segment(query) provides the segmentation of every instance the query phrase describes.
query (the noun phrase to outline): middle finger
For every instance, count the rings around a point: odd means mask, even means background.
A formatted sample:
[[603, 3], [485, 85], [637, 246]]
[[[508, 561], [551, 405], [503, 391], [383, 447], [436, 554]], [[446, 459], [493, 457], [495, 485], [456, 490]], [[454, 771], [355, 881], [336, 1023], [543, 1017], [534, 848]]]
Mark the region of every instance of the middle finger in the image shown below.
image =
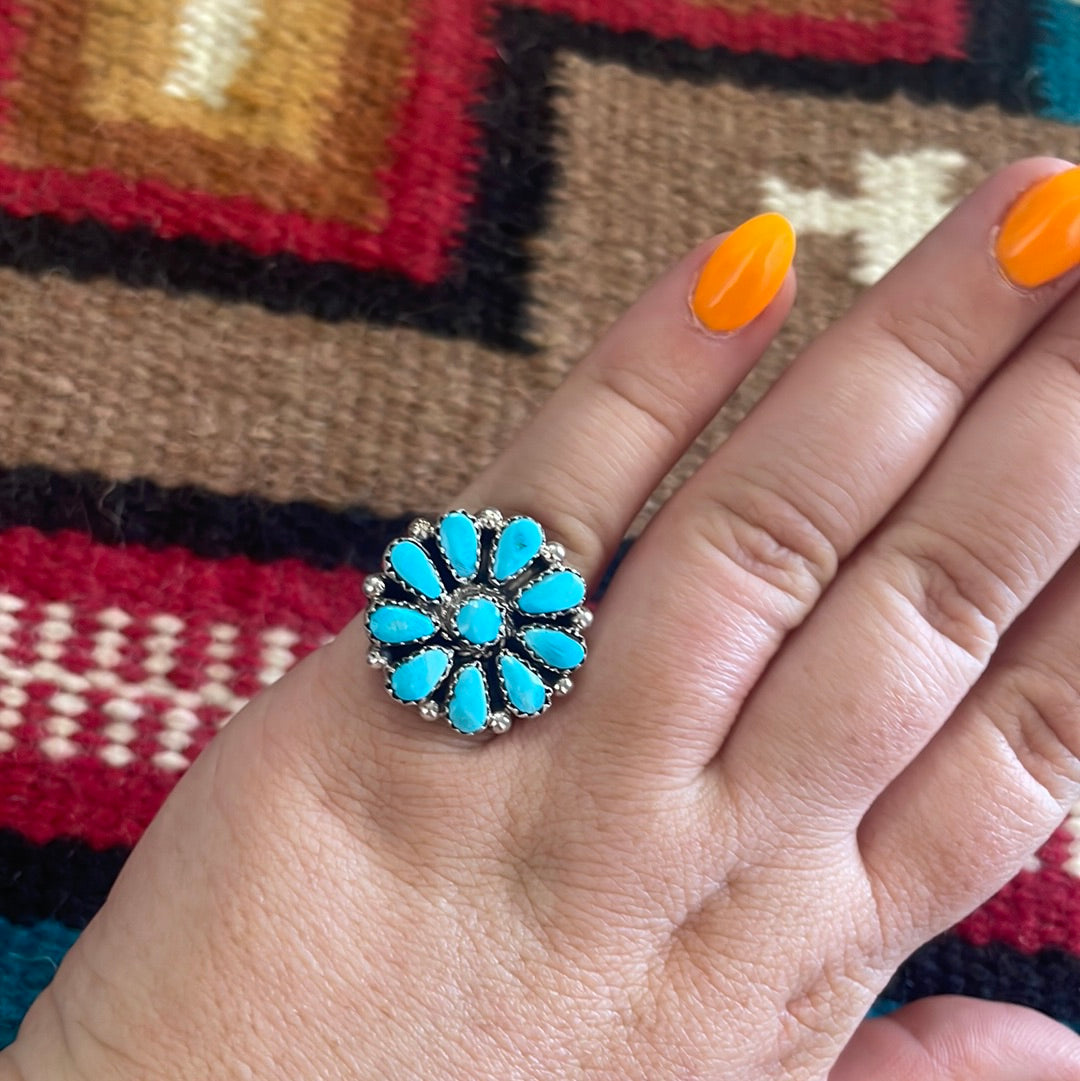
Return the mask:
[[[1030, 291], [1008, 282], [994, 256], [992, 237], [1018, 195], [1069, 165], [1054, 159], [1032, 159], [1014, 164], [991, 177], [843, 318], [804, 352], [726, 442], [651, 522], [616, 576], [591, 637], [592, 672], [609, 672], [608, 708], [601, 719], [563, 734], [579, 743], [583, 761], [612, 763], [628, 777], [681, 783], [695, 776], [714, 755], [741, 706], [788, 633], [805, 619], [844, 560], [920, 475], [980, 387], [1076, 282], [1075, 272]], [[610, 679], [611, 672], [626, 673], [621, 684]]]

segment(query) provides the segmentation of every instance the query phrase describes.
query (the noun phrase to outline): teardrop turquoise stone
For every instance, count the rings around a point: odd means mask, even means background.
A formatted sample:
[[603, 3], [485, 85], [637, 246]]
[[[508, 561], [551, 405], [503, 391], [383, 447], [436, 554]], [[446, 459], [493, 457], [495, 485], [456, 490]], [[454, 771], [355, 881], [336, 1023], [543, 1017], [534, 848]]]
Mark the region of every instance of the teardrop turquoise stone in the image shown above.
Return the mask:
[[500, 670], [510, 703], [523, 714], [536, 714], [543, 708], [546, 700], [546, 687], [533, 670], [512, 654], [502, 654], [499, 659]]
[[398, 644], [421, 640], [433, 634], [435, 630], [434, 622], [427, 614], [408, 607], [393, 605], [385, 605], [370, 613], [369, 628], [373, 637], [386, 644]]
[[544, 541], [543, 530], [533, 518], [522, 517], [513, 520], [505, 526], [500, 536], [496, 547], [493, 566], [493, 577], [499, 582], [512, 577], [523, 569], [538, 553]]
[[581, 664], [585, 656], [585, 649], [580, 641], [568, 634], [558, 629], [542, 627], [528, 627], [522, 633], [522, 637], [527, 647], [542, 661], [551, 667], [562, 670], [570, 670]]
[[582, 603], [585, 595], [585, 582], [578, 573], [568, 570], [564, 570], [543, 576], [523, 590], [518, 600], [518, 607], [527, 614], [548, 614], [565, 611]]
[[409, 540], [402, 540], [394, 543], [390, 549], [389, 560], [390, 566], [401, 579], [418, 592], [430, 599], [438, 599], [442, 593], [442, 585], [428, 554], [416, 542]]
[[453, 511], [442, 519], [439, 529], [440, 542], [443, 550], [455, 574], [463, 580], [470, 580], [475, 575], [479, 560], [478, 535], [473, 521], [465, 514]]
[[484, 727], [488, 718], [489, 708], [487, 691], [484, 676], [476, 664], [464, 667], [457, 678], [448, 705], [448, 716], [452, 725], [461, 732], [470, 733], [478, 731]]
[[490, 599], [483, 597], [473, 597], [460, 607], [456, 615], [455, 621], [458, 631], [465, 640], [476, 645], [485, 645], [495, 641], [499, 636], [502, 626], [502, 617], [498, 608]]
[[439, 648], [428, 648], [416, 654], [396, 667], [390, 677], [391, 686], [395, 694], [401, 699], [408, 702], [418, 701], [428, 697], [441, 681], [449, 668], [450, 660], [447, 651]]

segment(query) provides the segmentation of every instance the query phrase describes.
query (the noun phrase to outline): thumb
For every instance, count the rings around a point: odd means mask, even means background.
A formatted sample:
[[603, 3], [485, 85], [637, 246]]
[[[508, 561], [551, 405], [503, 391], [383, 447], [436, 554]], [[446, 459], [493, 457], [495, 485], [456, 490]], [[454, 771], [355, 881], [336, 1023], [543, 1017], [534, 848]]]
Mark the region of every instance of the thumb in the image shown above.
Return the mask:
[[1080, 1036], [1059, 1022], [1026, 1007], [955, 996], [938, 996], [913, 1002], [887, 1016], [866, 1020], [859, 1026], [829, 1075], [829, 1081], [971, 1081], [1080, 1081]]

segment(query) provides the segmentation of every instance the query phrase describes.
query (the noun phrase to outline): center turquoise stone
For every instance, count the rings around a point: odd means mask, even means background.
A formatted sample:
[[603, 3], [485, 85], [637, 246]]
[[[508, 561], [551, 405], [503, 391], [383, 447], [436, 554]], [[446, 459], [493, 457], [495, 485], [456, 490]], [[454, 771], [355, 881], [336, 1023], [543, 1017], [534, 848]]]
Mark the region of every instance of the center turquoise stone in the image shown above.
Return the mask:
[[473, 597], [460, 606], [455, 616], [455, 624], [458, 632], [465, 641], [478, 646], [489, 645], [498, 639], [502, 630], [502, 617], [499, 609], [495, 603], [486, 597]]

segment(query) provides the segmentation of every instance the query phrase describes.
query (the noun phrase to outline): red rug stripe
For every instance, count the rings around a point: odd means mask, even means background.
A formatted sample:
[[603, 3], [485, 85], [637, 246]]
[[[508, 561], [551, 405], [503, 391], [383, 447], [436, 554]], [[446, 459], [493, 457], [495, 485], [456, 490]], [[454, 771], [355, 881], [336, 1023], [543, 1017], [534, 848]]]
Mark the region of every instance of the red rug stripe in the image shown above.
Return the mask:
[[1064, 830], [1059, 830], [1041, 850], [1042, 869], [1037, 872], [1023, 871], [985, 904], [959, 924], [956, 933], [979, 947], [998, 941], [1028, 955], [1044, 948], [1059, 948], [1080, 956], [1080, 879], [1062, 870], [1070, 840]]
[[[16, 663], [31, 664], [44, 604], [62, 601], [73, 608], [73, 636], [64, 643], [63, 668], [78, 675], [94, 668], [93, 647], [99, 612], [116, 606], [131, 617], [123, 656], [114, 670], [121, 679], [136, 683], [146, 678], [144, 645], [156, 633], [149, 621], [165, 613], [185, 623], [168, 681], [182, 692], [192, 693], [206, 682], [212, 626], [225, 623], [237, 629], [231, 690], [248, 699], [259, 691], [260, 634], [269, 627], [284, 628], [297, 637], [290, 650], [297, 660], [337, 631], [363, 606], [362, 575], [354, 570], [319, 571], [292, 559], [258, 566], [242, 556], [218, 561], [199, 559], [181, 548], [161, 551], [103, 546], [75, 532], [49, 536], [21, 527], [0, 534], [0, 593], [9, 593], [26, 602], [13, 643], [2, 652]], [[57, 761], [40, 750], [57, 685], [53, 681], [34, 680], [25, 685], [24, 723], [14, 730], [16, 747], [0, 754], [0, 823], [40, 843], [62, 834], [77, 837], [96, 847], [135, 842], [180, 774], [152, 765], [164, 712], [176, 703], [169, 696], [149, 691], [138, 699], [143, 715], [135, 724], [137, 735], [129, 744], [134, 759], [120, 769], [99, 759], [111, 718], [104, 708], [112, 694], [96, 687], [81, 693], [88, 707], [77, 719], [80, 730], [72, 738], [80, 753]], [[192, 760], [212, 737], [229, 710], [204, 703], [192, 709], [200, 722], [184, 755]]]
[[890, 59], [921, 64], [935, 57], [962, 58], [969, 11], [964, 0], [895, 0], [892, 17], [875, 24], [843, 19], [825, 19], [806, 16], [784, 16], [762, 11], [740, 15], [719, 7], [705, 8], [679, 0], [518, 0], [519, 6], [533, 7], [549, 13], [566, 14], [580, 22], [597, 22], [619, 32], [641, 30], [663, 38], [680, 38], [697, 47], [721, 46], [740, 53], [762, 51], [783, 57], [811, 56], [819, 59], [872, 63]]
[[[485, 79], [494, 48], [485, 37], [488, 4], [483, 0], [428, 0], [421, 6], [413, 41], [414, 69], [392, 141], [393, 163], [378, 179], [387, 197], [387, 221], [380, 229], [367, 230], [339, 221], [315, 220], [300, 212], [276, 213], [259, 204], [257, 196], [224, 198], [196, 190], [178, 190], [164, 180], [148, 176], [134, 181], [104, 168], [78, 174], [55, 168], [23, 169], [0, 162], [0, 206], [19, 216], [49, 214], [71, 223], [91, 216], [118, 230], [144, 226], [168, 240], [190, 234], [210, 243], [234, 242], [261, 256], [287, 250], [309, 261], [336, 261], [363, 269], [386, 268], [427, 284], [443, 278], [451, 250], [464, 227], [467, 209], [472, 200], [473, 172], [482, 149], [480, 132], [469, 111]], [[17, 79], [18, 53], [22, 35], [12, 19], [14, 0], [0, 0], [0, 80]], [[0, 98], [0, 122], [6, 121], [5, 104]]]

